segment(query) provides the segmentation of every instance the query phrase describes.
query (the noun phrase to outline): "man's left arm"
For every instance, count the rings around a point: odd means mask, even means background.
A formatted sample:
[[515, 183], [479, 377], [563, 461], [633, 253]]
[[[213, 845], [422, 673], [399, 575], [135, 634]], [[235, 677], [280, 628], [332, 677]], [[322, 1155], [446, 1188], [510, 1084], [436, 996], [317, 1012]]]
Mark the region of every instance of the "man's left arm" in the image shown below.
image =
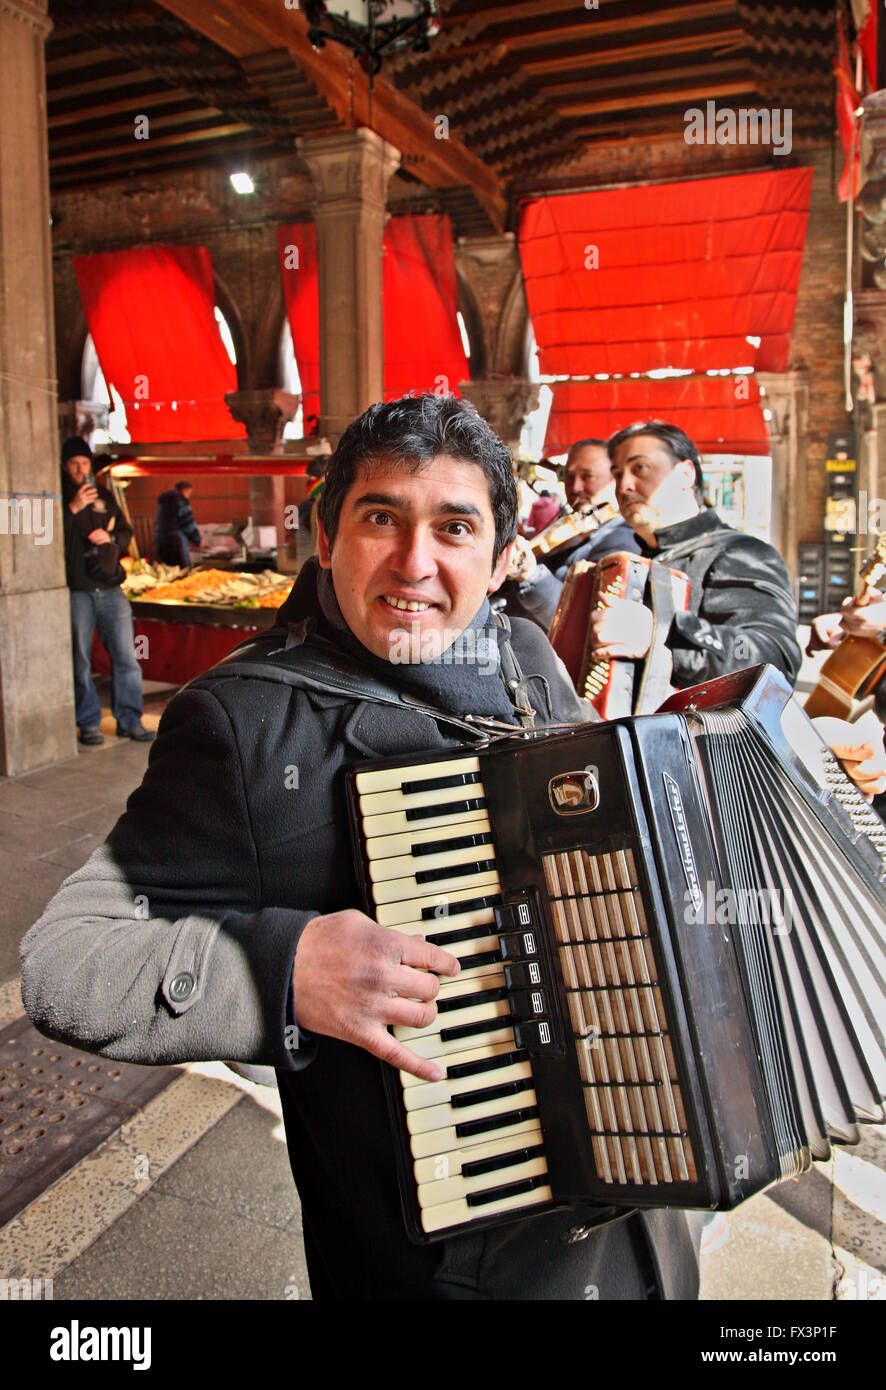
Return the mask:
[[193, 545], [199, 546], [201, 539], [199, 530], [196, 524], [193, 512], [189, 502], [185, 497], [180, 497], [178, 503], [179, 514], [178, 519], [179, 528]]
[[755, 538], [743, 536], [717, 554], [702, 581], [702, 589], [696, 613], [676, 613], [666, 642], [673, 655], [674, 682], [682, 688], [763, 662], [772, 664], [793, 683], [801, 665], [801, 652], [796, 638], [797, 610], [786, 566], [773, 548]]

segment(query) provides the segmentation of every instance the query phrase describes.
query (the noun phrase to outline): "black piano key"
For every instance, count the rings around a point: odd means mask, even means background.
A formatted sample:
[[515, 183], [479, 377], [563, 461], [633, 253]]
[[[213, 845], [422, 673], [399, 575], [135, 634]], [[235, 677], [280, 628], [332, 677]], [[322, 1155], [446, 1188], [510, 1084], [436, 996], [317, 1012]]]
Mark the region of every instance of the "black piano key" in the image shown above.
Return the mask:
[[[443, 947], [455, 943], [479, 939], [495, 934], [491, 923], [485, 923], [478, 926], [468, 927], [453, 931], [430, 934], [426, 934], [426, 940], [431, 943]], [[497, 951], [494, 955], [494, 961], [500, 960]]]
[[539, 1114], [537, 1105], [518, 1110], [506, 1112], [492, 1116], [459, 1122], [455, 1127], [456, 1138], [467, 1138], [480, 1134], [489, 1133], [499, 1129], [530, 1120], [537, 1119]]
[[426, 791], [476, 784], [480, 781], [480, 772], [470, 772], [417, 780], [400, 784], [400, 791], [404, 796]]
[[465, 1178], [482, 1175], [529, 1161], [534, 1158], [544, 1156], [545, 1150], [543, 1145], [539, 1144], [481, 1160], [476, 1160], [470, 1163], [462, 1163], [461, 1176]]
[[463, 864], [416, 872], [414, 876], [415, 882], [424, 884], [457, 877], [465, 877], [480, 874], [494, 870], [496, 866], [495, 860], [480, 860], [473, 863]]
[[478, 968], [489, 964], [500, 963], [500, 956], [496, 950], [468, 956], [458, 957], [463, 970]]
[[438, 1013], [450, 1012], [474, 1005], [503, 999], [507, 997], [507, 991], [504, 985], [482, 991], [436, 1001]]
[[532, 1090], [534, 1086], [534, 1080], [530, 1077], [520, 1080], [513, 1081], [451, 1096], [449, 1104], [454, 1108], [467, 1108], [473, 1105], [493, 1101], [511, 1095], [516, 1095], [527, 1090]]
[[416, 857], [440, 853], [452, 852], [459, 849], [477, 847], [492, 844], [492, 837], [490, 832], [470, 834], [448, 839], [442, 839], [416, 844], [411, 849], [412, 856]]
[[443, 1042], [455, 1041], [465, 1038], [512, 1028], [513, 1020], [509, 1015], [504, 1017], [499, 1017], [442, 1029], [439, 1036]]
[[526, 1060], [527, 1054], [521, 1050], [513, 1050], [475, 1061], [462, 1063], [447, 1067], [445, 1073], [447, 1080], [456, 1079], [474, 1075], [504, 1067]]
[[481, 797], [426, 806], [408, 808], [403, 811], [406, 821], [413, 821], [454, 814], [460, 814], [479, 809], [486, 809], [487, 802], [485, 797]]
[[[484, 896], [452, 903], [452, 910], [454, 915], [484, 909], [500, 902], [500, 894], [496, 893]], [[421, 909], [421, 920], [438, 920], [445, 919], [445, 913], [440, 905], [432, 906], [427, 906]]]
[[499, 1187], [467, 1194], [465, 1199], [468, 1206], [477, 1207], [499, 1200], [529, 1192], [548, 1185], [549, 1177], [546, 1173]]

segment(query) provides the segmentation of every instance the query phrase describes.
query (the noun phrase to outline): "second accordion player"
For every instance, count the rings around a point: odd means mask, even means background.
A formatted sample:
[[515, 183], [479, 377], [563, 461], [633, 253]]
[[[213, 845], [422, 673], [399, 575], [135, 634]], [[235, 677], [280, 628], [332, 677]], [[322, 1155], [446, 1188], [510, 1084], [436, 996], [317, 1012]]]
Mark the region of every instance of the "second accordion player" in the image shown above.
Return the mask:
[[861, 1122], [882, 1122], [886, 1072], [886, 829], [843, 775], [773, 668], [759, 667], [680, 694], [672, 711], [393, 763], [351, 772], [352, 821], [369, 912], [385, 926], [420, 934], [461, 958], [462, 973], [439, 987], [437, 1019], [425, 1029], [395, 1029], [407, 1047], [438, 1062], [445, 1076], [436, 1084], [385, 1067], [397, 1135], [399, 1174], [408, 1230], [415, 1241], [438, 1239], [568, 1204], [725, 1209], [829, 1156], [831, 1142], [856, 1143]]

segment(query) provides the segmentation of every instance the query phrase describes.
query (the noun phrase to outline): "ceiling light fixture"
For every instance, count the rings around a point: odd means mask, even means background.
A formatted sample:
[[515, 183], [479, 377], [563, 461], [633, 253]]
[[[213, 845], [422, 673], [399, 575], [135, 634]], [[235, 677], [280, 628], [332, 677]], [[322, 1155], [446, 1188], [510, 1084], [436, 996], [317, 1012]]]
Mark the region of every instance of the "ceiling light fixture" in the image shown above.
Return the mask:
[[309, 23], [308, 39], [315, 48], [322, 48], [327, 40], [338, 42], [354, 51], [370, 82], [381, 69], [383, 56], [408, 46], [417, 52], [427, 52], [430, 38], [438, 31], [433, 19], [435, 0], [308, 0], [304, 0], [304, 11]]
[[247, 172], [242, 171], [233, 173], [230, 176], [231, 183], [237, 193], [242, 195], [251, 194], [255, 192], [255, 186], [251, 177]]

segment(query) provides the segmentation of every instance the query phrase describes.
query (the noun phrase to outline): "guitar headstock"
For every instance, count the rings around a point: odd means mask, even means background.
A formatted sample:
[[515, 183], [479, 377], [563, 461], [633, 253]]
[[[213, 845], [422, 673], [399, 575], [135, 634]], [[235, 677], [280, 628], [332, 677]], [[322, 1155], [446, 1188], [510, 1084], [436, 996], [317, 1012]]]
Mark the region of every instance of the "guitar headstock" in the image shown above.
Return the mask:
[[883, 589], [886, 585], [886, 532], [878, 535], [874, 552], [868, 559], [860, 570], [859, 578], [870, 587]]

